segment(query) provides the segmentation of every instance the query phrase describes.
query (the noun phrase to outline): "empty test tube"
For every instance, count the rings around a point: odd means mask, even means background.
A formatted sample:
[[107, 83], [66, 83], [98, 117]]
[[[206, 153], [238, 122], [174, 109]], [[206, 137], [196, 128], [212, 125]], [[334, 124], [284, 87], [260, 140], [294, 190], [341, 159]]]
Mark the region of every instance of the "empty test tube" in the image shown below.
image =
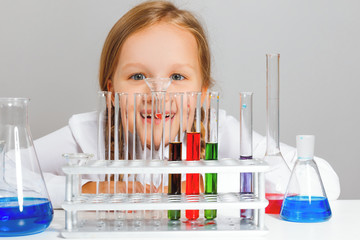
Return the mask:
[[[115, 93], [115, 106], [114, 145], [114, 160], [124, 162], [122, 163], [127, 163], [129, 154], [128, 153], [128, 139], [129, 135], [128, 126], [128, 93]], [[114, 183], [114, 187], [113, 192], [114, 192], [114, 196], [112, 201], [115, 203], [119, 203], [124, 202], [125, 196], [128, 192], [128, 176], [121, 175], [115, 174], [113, 179]], [[116, 221], [115, 227], [121, 227], [123, 224], [123, 222], [126, 218], [126, 211], [122, 210], [115, 210], [114, 213], [115, 223]]]

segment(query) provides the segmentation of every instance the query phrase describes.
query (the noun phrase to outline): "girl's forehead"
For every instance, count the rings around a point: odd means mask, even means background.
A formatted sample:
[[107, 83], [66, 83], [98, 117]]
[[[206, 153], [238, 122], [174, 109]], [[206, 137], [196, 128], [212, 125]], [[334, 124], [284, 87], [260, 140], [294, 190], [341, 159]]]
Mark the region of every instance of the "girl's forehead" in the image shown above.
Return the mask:
[[164, 22], [160, 22], [145, 28], [131, 35], [124, 43], [120, 52], [119, 58], [118, 67], [154, 67], [156, 70], [156, 66], [183, 65], [195, 68], [199, 66], [198, 49], [196, 40], [193, 34], [189, 31], [172, 24]]

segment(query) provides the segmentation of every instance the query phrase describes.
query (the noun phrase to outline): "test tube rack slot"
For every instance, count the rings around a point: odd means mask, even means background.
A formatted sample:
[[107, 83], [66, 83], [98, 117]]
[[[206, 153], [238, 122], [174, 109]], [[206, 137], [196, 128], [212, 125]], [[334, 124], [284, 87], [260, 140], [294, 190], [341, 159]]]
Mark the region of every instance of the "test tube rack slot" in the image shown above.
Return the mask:
[[[155, 235], [149, 234], [156, 232], [156, 237], [168, 237], [175, 232], [177, 237], [214, 236], [222, 237], [227, 234], [231, 236], [258, 236], [265, 235], [268, 231], [264, 224], [265, 208], [268, 203], [265, 197], [265, 173], [269, 167], [264, 161], [255, 159], [246, 160], [228, 159], [222, 159], [215, 161], [182, 161], [176, 162], [153, 160], [132, 160], [128, 161], [122, 160], [115, 161], [107, 160], [88, 160], [64, 166], [63, 170], [66, 175], [66, 199], [62, 206], [65, 211], [65, 228], [62, 232], [62, 236], [66, 238], [129, 237], [146, 237], [150, 238]], [[106, 175], [113, 174], [185, 174], [187, 173], [253, 173], [253, 194], [243, 194], [232, 192], [213, 194], [185, 195], [171, 195], [159, 193], [139, 193], [127, 194], [123, 193], [113, 194], [81, 194], [80, 189], [81, 175], [102, 174]], [[164, 210], [186, 210], [189, 209], [218, 209], [218, 217], [214, 220], [207, 220], [201, 217], [194, 221], [188, 221], [183, 218], [179, 220], [169, 220], [165, 217], [157, 220], [147, 218], [141, 219], [128, 219], [118, 220], [111, 216], [117, 212]], [[254, 219], [250, 221], [240, 218], [240, 209], [254, 209]], [[92, 214], [102, 211], [107, 214], [100, 225]], [[83, 216], [89, 213], [89, 217], [78, 220], [79, 212]], [[222, 216], [223, 212], [232, 213], [230, 218], [229, 214]]]

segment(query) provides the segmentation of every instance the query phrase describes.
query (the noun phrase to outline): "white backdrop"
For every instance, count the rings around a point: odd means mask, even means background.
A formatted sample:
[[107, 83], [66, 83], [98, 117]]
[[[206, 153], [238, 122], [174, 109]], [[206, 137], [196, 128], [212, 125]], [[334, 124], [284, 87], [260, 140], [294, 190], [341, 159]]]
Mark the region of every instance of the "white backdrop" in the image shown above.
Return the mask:
[[[360, 198], [360, 191], [356, 184], [360, 182], [360, 160], [357, 153], [360, 144], [359, 137], [360, 111], [356, 104], [360, 102], [358, 91], [360, 78], [359, 64], [360, 48], [360, 2], [356, 0], [333, 1], [325, 0], [285, 1], [226, 0], [195, 0], [181, 1], [174, 1], [180, 7], [193, 11], [206, 26], [208, 33], [213, 56], [213, 75], [222, 94], [221, 106], [238, 118], [238, 91], [254, 91], [254, 129], [265, 135], [265, 52], [281, 52], [280, 74], [281, 78], [281, 108], [280, 117], [281, 141], [295, 146], [295, 134], [316, 134], [316, 155], [325, 158], [334, 168], [340, 177], [342, 194], [341, 199]], [[102, 45], [109, 30], [122, 15], [139, 1], [99, 0], [0, 0], [0, 97], [31, 97], [30, 118], [31, 130], [35, 139], [66, 125], [71, 114], [95, 110], [96, 106], [98, 66]]]

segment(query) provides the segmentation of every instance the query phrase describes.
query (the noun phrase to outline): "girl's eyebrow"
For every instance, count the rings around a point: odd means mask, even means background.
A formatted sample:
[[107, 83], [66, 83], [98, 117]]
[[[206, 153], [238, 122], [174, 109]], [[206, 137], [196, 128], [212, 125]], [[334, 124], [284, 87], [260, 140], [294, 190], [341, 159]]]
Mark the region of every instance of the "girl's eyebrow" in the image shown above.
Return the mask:
[[[192, 64], [184, 63], [177, 63], [170, 65], [171, 70], [172, 69], [187, 68], [188, 68], [192, 70], [195, 70], [195, 68]], [[127, 63], [120, 68], [122, 68], [124, 69], [133, 67], [147, 69], [147, 66], [139, 62], [129, 62], [131, 63]]]
[[134, 62], [136, 63], [129, 63], [125, 64], [122, 68], [134, 67], [138, 67], [145, 68], [147, 67], [143, 64], [139, 62]]
[[187, 64], [175, 63], [177, 64], [173, 64], [172, 67], [173, 68], [182, 68], [182, 67], [194, 69], [196, 68], [192, 65], [190, 64], [185, 63]]

